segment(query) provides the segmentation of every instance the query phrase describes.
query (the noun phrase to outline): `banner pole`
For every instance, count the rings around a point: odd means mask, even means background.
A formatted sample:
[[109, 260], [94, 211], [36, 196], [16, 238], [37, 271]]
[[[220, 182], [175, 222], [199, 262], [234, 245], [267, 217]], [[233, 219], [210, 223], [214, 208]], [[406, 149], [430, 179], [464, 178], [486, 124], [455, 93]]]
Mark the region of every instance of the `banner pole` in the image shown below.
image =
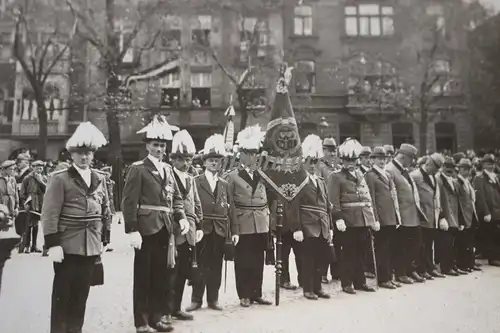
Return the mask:
[[277, 204], [276, 235], [276, 259], [275, 270], [276, 274], [275, 289], [275, 305], [279, 307], [280, 299], [280, 291], [282, 268], [282, 225], [283, 207], [283, 203], [279, 199]]

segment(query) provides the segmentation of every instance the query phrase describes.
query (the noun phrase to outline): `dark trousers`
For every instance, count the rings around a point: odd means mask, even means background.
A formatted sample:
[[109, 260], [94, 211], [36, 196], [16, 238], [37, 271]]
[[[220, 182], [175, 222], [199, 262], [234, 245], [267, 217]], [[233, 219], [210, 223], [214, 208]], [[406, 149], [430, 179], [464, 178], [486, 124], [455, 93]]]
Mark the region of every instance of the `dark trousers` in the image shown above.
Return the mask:
[[396, 235], [396, 226], [382, 226], [379, 231], [375, 233], [375, 243], [374, 241], [377, 265], [378, 281], [380, 283], [388, 282], [392, 280], [393, 270], [392, 249], [393, 245]]
[[199, 274], [193, 280], [192, 303], [203, 303], [203, 297], [206, 287], [207, 293], [207, 302], [210, 304], [218, 301], [219, 291], [221, 285], [225, 238], [213, 232], [205, 235], [197, 245], [197, 253], [199, 268]]
[[457, 237], [455, 241], [456, 257], [456, 261], [458, 268], [463, 269], [472, 269], [475, 263], [474, 254], [474, 239], [475, 233], [473, 228], [469, 228], [458, 232]]
[[16, 238], [0, 239], [0, 294], [1, 292], [2, 278], [3, 274], [3, 270], [5, 263], [11, 256], [11, 252], [19, 243], [20, 238]]
[[39, 229], [38, 224], [36, 224], [32, 226], [28, 226], [26, 231], [25, 238], [25, 248], [28, 249], [35, 250], [37, 245], [37, 241], [38, 231]]
[[434, 259], [435, 251], [435, 241], [439, 230], [432, 228], [421, 228], [422, 241], [421, 243], [420, 252], [417, 269], [418, 273], [431, 273], [435, 268], [435, 263]]
[[364, 256], [363, 260], [364, 262], [364, 271], [367, 272], [375, 273], [374, 266], [372, 250], [372, 244], [371, 246], [372, 238], [374, 241], [374, 237], [371, 231], [370, 230], [370, 234], [365, 245]]
[[287, 231], [282, 234], [282, 273], [280, 279], [281, 284], [291, 282], [290, 276], [289, 265], [289, 256], [293, 248], [298, 276], [297, 278], [299, 286], [302, 286], [302, 272], [301, 268], [302, 260], [301, 250], [302, 244], [296, 241], [293, 237], [293, 232]]
[[55, 273], [53, 282], [51, 312], [51, 333], [81, 333], [84, 322], [87, 299], [89, 294], [94, 269], [97, 256], [85, 256], [66, 254], [61, 263], [54, 263], [54, 271]]
[[483, 221], [481, 227], [483, 234], [483, 238], [482, 238], [484, 254], [489, 261], [500, 260], [500, 220], [493, 220], [487, 223]]
[[395, 274], [397, 278], [408, 275], [415, 271], [420, 252], [421, 240], [421, 227], [408, 227], [402, 226], [397, 229], [396, 243], [395, 246], [396, 250], [395, 263]]
[[267, 245], [267, 241], [268, 233], [261, 233], [257, 234], [248, 234], [240, 235], [238, 244], [236, 245], [235, 252], [235, 272], [236, 286], [239, 299], [250, 299], [250, 300], [262, 297], [262, 289], [264, 262], [264, 255]]
[[329, 250], [328, 241], [320, 237], [305, 237], [302, 246], [302, 258], [301, 266], [302, 274], [301, 274], [303, 290], [305, 292], [317, 292], [321, 290], [322, 267], [324, 267], [324, 258], [326, 258]]
[[164, 312], [167, 300], [168, 282], [169, 273], [167, 267], [167, 262], [169, 238], [169, 232], [164, 228], [155, 234], [146, 236], [143, 236], [142, 246], [140, 250], [135, 250], [134, 266], [133, 297], [134, 325], [139, 327], [159, 322]]
[[440, 230], [437, 241], [437, 251], [436, 255], [439, 261], [441, 270], [443, 273], [448, 272], [454, 268], [455, 264], [455, 240], [458, 233], [459, 232], [457, 228], [450, 228], [446, 231]]
[[341, 243], [338, 239], [337, 233], [340, 233], [337, 230], [336, 234], [334, 234], [333, 238], [333, 242], [336, 254], [337, 254], [337, 260], [332, 262], [325, 261], [322, 265], [322, 276], [326, 277], [328, 273], [328, 269], [330, 269], [330, 273], [333, 279], [338, 279], [340, 276], [340, 256], [342, 249]]
[[364, 271], [364, 259], [366, 242], [368, 241], [369, 231], [367, 227], [347, 227], [346, 231], [342, 232], [338, 232], [339, 240], [342, 246], [340, 268], [341, 286], [344, 288], [352, 285], [356, 288], [363, 286], [366, 282]]
[[182, 297], [187, 280], [191, 278], [192, 264], [192, 248], [187, 241], [176, 247], [177, 251], [176, 263], [175, 268], [170, 270], [170, 288], [167, 307], [167, 313], [173, 314], [181, 310]]

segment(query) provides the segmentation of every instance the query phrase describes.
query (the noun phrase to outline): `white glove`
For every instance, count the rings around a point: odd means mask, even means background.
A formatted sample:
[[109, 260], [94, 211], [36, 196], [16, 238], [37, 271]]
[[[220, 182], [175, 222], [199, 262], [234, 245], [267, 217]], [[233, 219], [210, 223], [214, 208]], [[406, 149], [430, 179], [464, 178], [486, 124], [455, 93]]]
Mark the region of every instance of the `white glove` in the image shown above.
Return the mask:
[[60, 263], [63, 261], [64, 257], [64, 252], [62, 247], [60, 246], [56, 246], [48, 249], [48, 257], [54, 262]]
[[204, 235], [204, 234], [203, 230], [197, 230], [196, 233], [196, 243], [200, 242], [202, 239]]
[[488, 215], [487, 214], [484, 218], [485, 223], [486, 222], [490, 222], [491, 220], [491, 214]]
[[331, 242], [333, 239], [333, 234], [334, 234], [333, 230], [329, 230], [329, 237], [328, 241]]
[[133, 232], [129, 234], [130, 246], [136, 249], [140, 250], [142, 246], [142, 237], [139, 232]]
[[342, 219], [336, 221], [336, 226], [339, 231], [344, 232], [346, 231], [346, 225], [344, 220]]
[[179, 222], [180, 227], [181, 231], [181, 235], [184, 235], [188, 233], [190, 228], [190, 225], [187, 219], [181, 219]]
[[446, 219], [442, 218], [439, 222], [439, 229], [444, 230], [442, 231], [447, 231], [449, 227], [448, 222], [447, 223]]
[[293, 238], [298, 242], [302, 242], [304, 239], [303, 232], [300, 230], [293, 232]]
[[459, 231], [463, 231], [465, 229], [464, 225], [460, 225], [459, 227]]
[[371, 226], [372, 230], [376, 232], [380, 230], [380, 223], [377, 221], [375, 221], [374, 225]]
[[239, 235], [233, 235], [231, 238], [232, 242], [234, 245], [235, 247], [238, 244], [239, 240]]

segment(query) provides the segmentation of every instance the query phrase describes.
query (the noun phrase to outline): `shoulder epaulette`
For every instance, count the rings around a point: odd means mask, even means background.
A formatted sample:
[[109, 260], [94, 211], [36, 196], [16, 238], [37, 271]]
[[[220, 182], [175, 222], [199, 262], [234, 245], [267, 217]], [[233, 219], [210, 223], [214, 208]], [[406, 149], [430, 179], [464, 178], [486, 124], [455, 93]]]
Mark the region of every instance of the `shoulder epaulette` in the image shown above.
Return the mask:
[[138, 165], [141, 165], [145, 162], [142, 160], [138, 161], [135, 162], [131, 164], [133, 165], [136, 166]]
[[49, 176], [51, 176], [64, 172], [68, 171], [68, 168], [64, 168], [64, 169], [57, 170], [50, 173]]

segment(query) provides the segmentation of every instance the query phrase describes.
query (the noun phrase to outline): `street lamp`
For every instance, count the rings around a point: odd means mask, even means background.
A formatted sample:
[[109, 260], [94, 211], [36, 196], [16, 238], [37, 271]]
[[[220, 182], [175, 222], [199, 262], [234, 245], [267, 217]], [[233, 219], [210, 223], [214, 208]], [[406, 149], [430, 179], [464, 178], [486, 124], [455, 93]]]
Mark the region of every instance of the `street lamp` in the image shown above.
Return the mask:
[[329, 123], [327, 122], [325, 117], [323, 116], [322, 116], [318, 125], [318, 129], [321, 137], [324, 138], [324, 133], [325, 129], [329, 127]]

